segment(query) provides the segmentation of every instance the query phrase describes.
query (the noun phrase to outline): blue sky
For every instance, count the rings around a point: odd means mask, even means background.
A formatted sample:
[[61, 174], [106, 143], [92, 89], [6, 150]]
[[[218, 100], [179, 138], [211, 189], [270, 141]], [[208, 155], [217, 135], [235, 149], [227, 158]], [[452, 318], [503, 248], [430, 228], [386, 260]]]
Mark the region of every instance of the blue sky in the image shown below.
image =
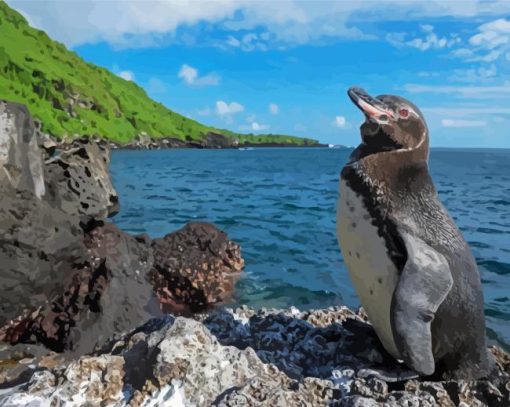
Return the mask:
[[510, 147], [510, 17], [510, 0], [408, 1], [404, 0], [354, 1], [314, 1], [276, 0], [272, 1], [218, 0], [213, 1], [167, 0], [110, 1], [94, 0], [53, 1], [7, 0], [10, 5], [25, 15], [31, 24], [44, 30], [86, 59], [144, 87], [150, 96], [176, 111], [210, 125], [242, 132], [288, 134], [312, 137], [323, 142], [356, 145], [359, 141], [358, 128], [363, 118], [345, 95], [350, 85], [362, 86], [372, 94], [397, 94], [408, 98], [421, 108], [427, 120], [433, 146], [469, 147]]

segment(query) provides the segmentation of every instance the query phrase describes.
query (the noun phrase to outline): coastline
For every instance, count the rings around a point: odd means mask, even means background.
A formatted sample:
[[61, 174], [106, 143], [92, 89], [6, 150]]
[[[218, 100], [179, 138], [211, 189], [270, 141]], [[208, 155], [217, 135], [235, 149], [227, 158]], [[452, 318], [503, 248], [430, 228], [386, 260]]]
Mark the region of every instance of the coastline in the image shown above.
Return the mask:
[[[222, 135], [215, 134], [215, 137], [207, 137], [201, 141], [190, 140], [186, 141], [174, 138], [160, 138], [156, 139], [150, 138], [137, 138], [132, 142], [124, 144], [113, 143], [105, 140], [109, 145], [112, 150], [119, 149], [130, 149], [134, 150], [141, 149], [148, 149], [152, 150], [165, 149], [180, 149], [184, 148], [199, 149], [233, 149], [254, 148], [271, 147], [278, 148], [282, 147], [301, 148], [308, 148], [327, 147], [327, 145], [319, 143], [311, 144], [306, 142], [302, 144], [290, 143], [240, 143], [236, 140]], [[101, 142], [102, 139], [95, 139], [96, 142]]]
[[489, 349], [496, 359], [499, 374], [494, 379], [471, 382], [421, 378], [386, 353], [362, 309], [355, 311], [343, 306], [307, 311], [295, 308], [277, 309], [225, 308], [245, 265], [240, 246], [212, 224], [193, 222], [160, 238], [128, 234], [106, 220], [120, 211], [119, 199], [109, 175], [109, 149], [106, 142], [86, 139], [60, 145], [35, 129], [27, 109], [19, 104], [0, 103], [0, 134], [8, 142], [0, 148], [6, 160], [0, 164], [8, 176], [0, 177], [2, 196], [0, 258], [4, 268], [0, 282], [2, 305], [0, 332], [0, 406], [21, 405], [103, 405], [110, 406], [189, 405], [203, 406], [274, 405], [402, 406], [415, 405], [468, 405], [507, 406], [510, 401], [510, 356], [497, 346]]
[[[306, 139], [302, 144], [292, 143], [277, 143], [273, 142], [255, 143], [239, 143], [238, 139], [217, 133], [209, 133], [201, 140], [183, 140], [173, 137], [153, 138], [144, 133], [136, 137], [133, 141], [126, 143], [120, 143], [114, 142], [105, 138], [84, 136], [67, 139], [58, 139], [48, 134], [44, 134], [47, 143], [52, 144], [54, 148], [66, 150], [77, 140], [89, 140], [99, 145], [107, 146], [111, 150], [149, 150], [172, 149], [235, 149], [258, 148], [268, 147], [277, 148], [324, 148], [329, 146], [327, 144], [315, 143], [309, 143]], [[38, 130], [41, 126], [37, 122]]]
[[508, 384], [510, 368], [510, 356], [495, 347], [489, 348], [496, 360], [500, 377], [496, 380], [468, 382], [461, 380], [438, 381], [428, 378], [421, 378], [388, 355], [381, 346], [362, 309], [355, 312], [344, 306], [303, 312], [295, 308], [254, 310], [245, 306], [234, 309], [225, 308], [189, 317], [167, 315], [147, 322], [136, 329], [116, 337], [90, 354], [66, 360], [62, 354], [37, 355], [38, 348], [17, 348], [18, 354], [24, 351], [24, 360], [11, 356], [11, 363], [18, 365], [25, 378], [9, 388], [3, 385], [0, 391], [0, 405], [39, 404], [51, 402], [63, 405], [79, 405], [87, 402], [93, 405], [122, 406], [174, 405], [179, 406], [299, 405], [356, 407], [453, 406], [478, 406], [505, 407], [510, 399]]

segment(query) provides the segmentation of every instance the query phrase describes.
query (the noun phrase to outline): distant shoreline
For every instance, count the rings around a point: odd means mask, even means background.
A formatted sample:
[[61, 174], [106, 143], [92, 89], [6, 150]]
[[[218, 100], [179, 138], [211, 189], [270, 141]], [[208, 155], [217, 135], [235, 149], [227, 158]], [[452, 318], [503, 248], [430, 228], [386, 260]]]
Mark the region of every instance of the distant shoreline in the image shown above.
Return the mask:
[[[153, 139], [148, 137], [144, 138], [138, 138], [131, 142], [127, 143], [120, 143], [109, 140], [105, 138], [84, 136], [76, 139], [68, 140], [60, 140], [48, 135], [44, 136], [51, 141], [54, 146], [65, 150], [69, 148], [75, 140], [88, 140], [101, 145], [108, 146], [110, 150], [156, 150], [179, 149], [188, 149], [225, 150], [229, 149], [232, 150], [239, 149], [237, 150], [260, 148], [328, 148], [328, 144], [314, 143], [306, 143], [301, 144], [289, 143], [276, 143], [272, 142], [264, 143], [239, 143], [222, 135], [215, 135], [200, 141], [192, 140], [182, 140], [175, 138], [169, 138]], [[335, 148], [345, 148], [343, 146]]]
[[[152, 147], [125, 145], [118, 145], [113, 143], [109, 143], [112, 151], [118, 150], [122, 151], [131, 150], [135, 151], [140, 150], [180, 150], [184, 149], [197, 150], [234, 150], [257, 149], [266, 149], [279, 148], [283, 149], [287, 148], [292, 149], [304, 149], [309, 148], [316, 149], [339, 150], [352, 150], [356, 148], [356, 146], [346, 146], [330, 147], [326, 144], [307, 145], [281, 144], [277, 145], [255, 144], [224, 147], [211, 147], [190, 145], [176, 146], [170, 147], [164, 146]], [[492, 147], [431, 147], [430, 150], [434, 152], [503, 152], [510, 151], [510, 148]]]
[[120, 149], [125, 150], [147, 150], [170, 149], [240, 149], [265, 148], [328, 148], [328, 144], [314, 143], [315, 144], [307, 143], [300, 144], [290, 143], [277, 143], [273, 142], [261, 143], [237, 143], [233, 140], [224, 136], [215, 135], [215, 137], [211, 137], [201, 141], [182, 140], [173, 138], [153, 139], [139, 139], [127, 144], [121, 144], [102, 139], [102, 141], [108, 144], [112, 150]]

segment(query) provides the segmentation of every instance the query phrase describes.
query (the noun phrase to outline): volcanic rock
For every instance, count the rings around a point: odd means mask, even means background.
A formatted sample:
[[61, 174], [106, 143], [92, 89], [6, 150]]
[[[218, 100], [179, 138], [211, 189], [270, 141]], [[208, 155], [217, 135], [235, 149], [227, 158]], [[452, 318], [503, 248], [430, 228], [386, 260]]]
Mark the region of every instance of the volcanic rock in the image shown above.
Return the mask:
[[[234, 310], [221, 308], [207, 315], [191, 318], [166, 316], [152, 320], [136, 329], [107, 343], [92, 353], [71, 361], [59, 360], [54, 356], [46, 357], [43, 364], [38, 356], [24, 362], [33, 364], [7, 390], [5, 381], [0, 392], [0, 406], [27, 404], [35, 406], [52, 405], [156, 406], [161, 405], [206, 406], [268, 406], [281, 405], [402, 407], [407, 406], [509, 406], [509, 369], [499, 369], [499, 376], [489, 381], [466, 382], [462, 381], [433, 382], [411, 377], [413, 373], [384, 353], [371, 326], [358, 314], [344, 307], [302, 312], [294, 308], [287, 310], [256, 310], [242, 307]], [[498, 348], [497, 360], [509, 357]], [[378, 373], [388, 376], [388, 380], [377, 378]]]
[[30, 191], [39, 199], [45, 192], [43, 176], [43, 167], [42, 158], [38, 146], [37, 140], [34, 134], [34, 123], [26, 107], [20, 104], [0, 101], [0, 184], [8, 184], [16, 189], [21, 189]]
[[202, 311], [212, 304], [223, 302], [231, 296], [236, 282], [244, 266], [244, 261], [241, 254], [239, 245], [229, 240], [226, 234], [210, 224], [198, 222], [191, 222], [181, 229], [164, 237], [153, 241], [154, 264], [150, 276], [164, 311], [185, 314]]
[[243, 264], [239, 247], [212, 225], [203, 223], [192, 223], [177, 231], [153, 242], [145, 235], [134, 237], [121, 231], [115, 226], [103, 221], [93, 221], [82, 226], [85, 232], [82, 242], [85, 255], [70, 280], [49, 298], [47, 304], [23, 313], [0, 329], [0, 338], [12, 344], [23, 343], [41, 344], [56, 352], [66, 352], [67, 357], [88, 353], [111, 337], [133, 329], [154, 317], [161, 316], [165, 313], [186, 314], [204, 310], [218, 302], [226, 300], [232, 293], [235, 281], [241, 271]]
[[193, 223], [176, 232], [154, 242], [146, 236], [131, 236], [103, 220], [118, 211], [118, 197], [108, 172], [109, 152], [106, 142], [80, 139], [67, 144], [56, 144], [35, 125], [24, 106], [1, 102], [0, 109], [0, 255], [0, 341], [15, 346], [40, 344], [55, 352], [66, 352], [66, 358], [90, 352], [110, 337], [129, 331], [164, 312], [192, 313], [227, 299], [234, 289], [235, 278], [239, 275], [243, 265], [239, 247], [213, 226], [203, 223]]
[[67, 150], [62, 150], [55, 156], [47, 160], [44, 168], [47, 193], [46, 199], [53, 205], [58, 207], [71, 216], [79, 216], [83, 219], [99, 219], [115, 215], [119, 210], [119, 200], [118, 195], [114, 188], [108, 169], [110, 160], [109, 155], [109, 148], [103, 143], [97, 143], [85, 138], [74, 141]]
[[237, 139], [229, 138], [222, 134], [211, 132], [209, 132], [206, 136], [205, 140], [203, 142], [203, 146], [206, 148], [228, 148], [237, 147], [238, 143]]
[[[85, 247], [81, 241], [82, 231], [76, 219], [69, 218], [65, 213], [37, 197], [29, 190], [15, 190], [9, 185], [0, 185], [1, 202], [0, 209], [0, 325], [23, 314], [27, 310], [33, 310], [45, 304], [47, 300], [58, 293], [62, 293], [76, 274], [85, 258]], [[0, 339], [5, 339], [0, 332]]]

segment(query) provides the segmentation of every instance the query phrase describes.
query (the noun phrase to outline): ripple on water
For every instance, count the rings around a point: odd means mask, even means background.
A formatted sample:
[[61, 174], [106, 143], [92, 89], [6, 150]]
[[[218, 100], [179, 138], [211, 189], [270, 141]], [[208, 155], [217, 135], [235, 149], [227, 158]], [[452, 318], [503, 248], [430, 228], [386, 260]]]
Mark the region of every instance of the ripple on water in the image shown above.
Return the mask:
[[505, 263], [494, 260], [484, 259], [480, 259], [477, 261], [479, 266], [483, 267], [489, 271], [495, 273], [499, 275], [506, 275], [510, 274], [510, 264]]
[[[316, 308], [345, 303], [352, 307], [358, 306], [359, 302], [351, 284], [336, 241], [335, 216], [339, 172], [350, 154], [350, 150], [332, 149], [254, 149], [249, 154], [236, 150], [218, 150], [113, 151], [111, 169], [115, 185], [120, 195], [121, 211], [113, 220], [121, 227], [133, 233], [147, 232], [155, 238], [177, 229], [193, 219], [216, 223], [241, 245], [246, 262], [246, 274], [237, 287], [238, 301], [252, 306]], [[510, 225], [508, 208], [510, 204], [510, 151], [431, 150], [430, 169], [441, 199], [457, 223], [477, 258], [484, 290], [489, 338], [502, 344], [510, 342], [510, 299]]]

